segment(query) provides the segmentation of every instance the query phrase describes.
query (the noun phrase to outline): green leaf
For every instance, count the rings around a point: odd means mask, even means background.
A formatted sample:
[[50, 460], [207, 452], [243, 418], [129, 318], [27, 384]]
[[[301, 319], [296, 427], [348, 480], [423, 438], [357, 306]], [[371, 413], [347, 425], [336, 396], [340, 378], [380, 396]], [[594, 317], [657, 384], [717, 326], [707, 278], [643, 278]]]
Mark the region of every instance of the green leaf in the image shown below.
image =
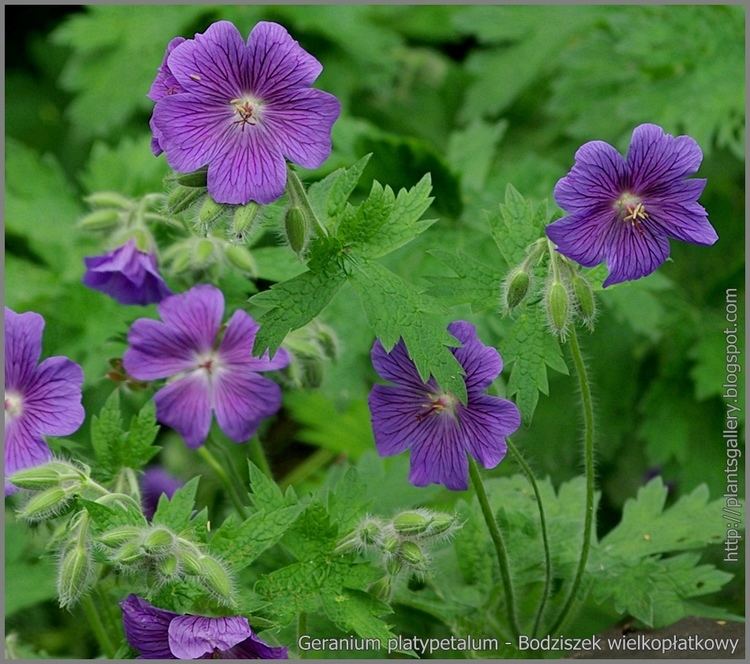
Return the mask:
[[488, 266], [462, 251], [454, 253], [436, 249], [428, 252], [458, 276], [428, 276], [427, 278], [431, 285], [429, 293], [445, 304], [452, 305], [468, 303], [474, 312], [483, 312], [490, 311], [497, 313], [500, 309], [500, 301], [501, 287], [504, 273], [501, 269]]
[[476, 118], [469, 125], [452, 133], [449, 140], [447, 158], [455, 172], [460, 175], [462, 188], [465, 194], [469, 192], [479, 192], [484, 186], [494, 158], [497, 145], [505, 134], [508, 124], [506, 120], [490, 123]]
[[378, 182], [374, 182], [368, 198], [356, 208], [349, 208], [340, 221], [337, 232], [337, 238], [345, 245], [354, 245], [358, 254], [367, 258], [377, 258], [385, 255], [408, 243], [432, 225], [435, 220], [420, 220], [422, 215], [431, 204], [431, 179], [428, 173], [411, 190], [401, 189], [396, 197], [390, 186], [382, 187]]
[[119, 467], [120, 459], [120, 452], [125, 435], [123, 428], [119, 402], [119, 390], [114, 390], [107, 399], [98, 416], [93, 416], [91, 427], [91, 441], [97, 461], [97, 470], [105, 477], [111, 477]]
[[191, 516], [195, 509], [195, 499], [200, 477], [194, 477], [183, 486], [176, 490], [170, 500], [164, 493], [160, 497], [157, 508], [152, 520], [153, 524], [161, 524], [179, 533], [191, 527]]
[[328, 228], [332, 228], [344, 210], [348, 200], [358, 183], [366, 166], [372, 154], [367, 154], [350, 167], [337, 169], [322, 180], [314, 183], [308, 187], [307, 191], [310, 202], [319, 220]]
[[659, 296], [660, 292], [666, 291], [672, 288], [672, 282], [658, 271], [646, 277], [635, 281], [618, 284], [607, 289], [606, 296], [600, 298], [604, 305], [610, 309], [617, 320], [628, 325], [636, 332], [654, 341], [659, 340], [663, 333], [662, 327], [666, 319], [666, 310]]
[[467, 397], [462, 368], [449, 348], [459, 345], [453, 336], [448, 333], [445, 321], [435, 312], [440, 309], [433, 301], [385, 267], [377, 263], [360, 264], [349, 279], [359, 296], [371, 326], [387, 351], [391, 350], [399, 340], [403, 339], [410, 357], [415, 364], [422, 379], [427, 382], [431, 374], [443, 388], [456, 395], [465, 403]]
[[389, 606], [370, 595], [361, 591], [344, 589], [340, 592], [324, 592], [321, 597], [323, 610], [330, 620], [345, 633], [354, 633], [364, 638], [374, 638], [380, 640], [382, 647], [386, 648], [388, 641], [395, 637], [390, 628], [379, 616], [392, 612]]
[[[265, 473], [253, 463], [248, 461], [249, 480], [252, 500], [256, 509], [267, 511], [284, 507], [290, 504], [285, 498], [279, 486]], [[257, 438], [252, 440], [249, 444], [254, 445], [261, 444]]]
[[81, 506], [86, 509], [97, 532], [102, 532], [117, 527], [126, 525], [145, 526], [147, 521], [137, 506], [126, 501], [119, 502], [116, 508], [83, 498], [78, 499]]
[[160, 447], [153, 445], [159, 430], [156, 420], [155, 405], [153, 400], [148, 400], [136, 416], [131, 419], [130, 428], [123, 442], [120, 457], [123, 466], [137, 470], [142, 468], [160, 451]]
[[269, 289], [252, 297], [249, 303], [267, 309], [257, 318], [261, 326], [255, 340], [253, 354], [260, 355], [266, 348], [273, 354], [290, 331], [301, 327], [318, 315], [334, 296], [345, 281], [345, 273], [330, 263], [323, 271], [307, 271], [289, 280], [276, 284]]
[[509, 183], [505, 192], [505, 199], [496, 212], [489, 215], [488, 220], [491, 233], [509, 268], [513, 267], [521, 262], [526, 254], [526, 250], [529, 245], [543, 236], [543, 229], [549, 218], [549, 213], [546, 201], [538, 202], [525, 198]]
[[538, 401], [540, 392], [547, 395], [549, 391], [547, 372], [548, 367], [566, 375], [568, 371], [558, 340], [548, 331], [544, 313], [539, 306], [530, 306], [522, 310], [512, 322], [510, 330], [502, 342], [503, 358], [513, 364], [507, 387], [509, 396], [514, 396], [526, 423], [530, 424]]

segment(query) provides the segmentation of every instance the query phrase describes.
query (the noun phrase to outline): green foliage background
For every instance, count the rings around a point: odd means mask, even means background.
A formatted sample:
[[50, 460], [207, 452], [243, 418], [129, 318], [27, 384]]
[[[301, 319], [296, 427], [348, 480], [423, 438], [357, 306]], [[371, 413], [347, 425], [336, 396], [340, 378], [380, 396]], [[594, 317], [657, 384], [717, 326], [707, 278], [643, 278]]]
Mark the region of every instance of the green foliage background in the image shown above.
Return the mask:
[[[85, 406], [97, 413], [113, 388], [104, 377], [108, 358], [122, 354], [124, 331], [143, 310], [124, 307], [80, 285], [84, 256], [102, 251], [98, 241], [74, 229], [86, 193], [107, 188], [133, 196], [161, 189], [167, 166], [149, 152], [147, 91], [168, 39], [177, 34], [189, 36], [219, 17], [234, 21], [245, 35], [258, 19], [278, 20], [325, 65], [317, 85], [338, 95], [344, 110], [334, 129], [334, 153], [323, 169], [305, 176], [311, 182], [372, 152], [352, 200], [367, 197], [374, 179], [398, 189], [413, 186], [429, 171], [434, 199], [426, 217], [438, 220], [408, 246], [385, 257], [383, 265], [452, 309], [438, 314], [446, 320], [468, 316], [507, 358], [506, 387], [535, 421], [515, 438], [541, 477], [549, 477], [552, 500], [571, 500], [576, 483], [554, 498], [554, 488], [580, 474], [578, 395], [555, 343], [533, 338], [534, 322], [499, 319], [499, 280], [518, 259], [512, 245], [499, 254], [489, 235], [503, 234], [515, 201], [506, 197], [506, 185], [554, 210], [551, 188], [570, 167], [575, 149], [586, 140], [603, 139], [624, 150], [635, 124], [656, 122], [672, 133], [690, 133], [706, 154], [700, 175], [709, 179], [702, 201], [721, 239], [710, 249], [672, 243], [672, 260], [651, 277], [604, 292], [596, 332], [582, 339], [593, 377], [597, 410], [598, 474], [601, 491], [599, 537], [627, 537], [626, 521], [614, 528], [626, 499], [636, 494], [648, 471], [657, 467], [670, 487], [669, 505], [706, 484], [713, 499], [724, 493], [724, 293], [734, 287], [744, 300], [744, 12], [739, 7], [704, 7], [240, 6], [93, 7], [59, 12], [7, 8], [11, 44], [6, 81], [6, 304], [16, 310], [36, 310], [46, 318], [45, 354], [66, 354], [82, 364], [86, 375]], [[341, 360], [327, 368], [320, 391], [288, 391], [281, 417], [266, 434], [266, 445], [278, 477], [312, 487], [331, 482], [344, 454], [368, 477], [385, 472], [389, 490], [379, 491], [382, 512], [421, 501], [449, 507], [457, 496], [435, 489], [416, 492], [406, 484], [403, 463], [386, 465], [374, 458], [365, 399], [374, 377], [367, 357], [372, 338], [366, 315], [348, 284], [321, 315], [341, 339]], [[7, 532], [9, 579], [24, 578], [23, 589], [10, 583], [5, 596], [10, 626], [36, 652], [82, 656], [92, 653], [79, 621], [55, 608], [52, 568], [37, 560], [40, 538], [11, 523]], [[187, 480], [202, 468], [172, 432], [161, 433], [162, 461]], [[257, 256], [267, 282], [295, 275], [302, 267], [279, 262], [272, 237]], [[391, 622], [419, 625], [440, 610], [438, 598], [405, 608]], [[742, 578], [737, 578], [712, 602], [742, 615]], [[606, 581], [614, 596], [598, 599], [627, 605], [627, 564]], [[226, 287], [229, 310], [244, 305], [256, 286], [229, 280]], [[197, 504], [218, 506], [219, 492], [206, 472]], [[582, 631], [606, 627], [608, 617], [583, 615]], [[61, 446], [72, 453], [89, 439], [85, 428]], [[536, 353], [521, 372], [510, 360], [531, 348]], [[497, 469], [498, 483], [513, 483], [511, 462]], [[381, 321], [383, 335], [399, 334], [391, 322]], [[445, 577], [461, 560], [444, 560]], [[134, 412], [142, 405], [137, 396], [124, 406]], [[709, 560], [720, 565], [721, 551], [717, 546]], [[405, 309], [422, 307], [421, 302], [404, 301]], [[510, 506], [508, 519], [524, 514]], [[663, 578], [664, 570], [641, 571]], [[637, 617], [642, 605], [626, 608]], [[456, 616], [439, 615], [447, 625]]]

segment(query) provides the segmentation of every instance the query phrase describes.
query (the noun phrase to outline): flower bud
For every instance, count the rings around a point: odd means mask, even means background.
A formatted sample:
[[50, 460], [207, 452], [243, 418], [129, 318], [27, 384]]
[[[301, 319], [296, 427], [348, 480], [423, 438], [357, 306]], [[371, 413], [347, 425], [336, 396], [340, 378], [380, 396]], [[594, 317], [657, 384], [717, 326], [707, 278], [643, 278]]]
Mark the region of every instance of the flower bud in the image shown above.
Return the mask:
[[394, 556], [387, 558], [385, 563], [385, 567], [388, 574], [392, 577], [394, 577], [400, 573], [403, 568], [403, 564], [401, 560]]
[[128, 566], [144, 560], [144, 551], [139, 541], [128, 541], [119, 548], [111, 557], [111, 561], [116, 564]]
[[247, 238], [256, 234], [257, 230], [260, 225], [261, 217], [259, 213], [261, 209], [258, 204], [251, 202], [247, 204], [239, 206], [235, 209], [232, 221], [232, 233], [237, 237]]
[[126, 542], [133, 541], [139, 539], [142, 531], [139, 527], [135, 526], [126, 525], [113, 528], [97, 536], [96, 541], [110, 547], [118, 546]]
[[386, 555], [392, 555], [396, 553], [399, 548], [400, 541], [396, 534], [388, 532], [381, 539], [379, 543], [380, 547]]
[[203, 556], [195, 547], [182, 545], [178, 551], [178, 556], [181, 563], [189, 574], [196, 575], [200, 575], [201, 571], [201, 560]]
[[445, 535], [454, 529], [457, 525], [457, 519], [455, 515], [446, 513], [434, 513], [427, 535], [430, 536]]
[[228, 261], [240, 270], [254, 276], [257, 274], [257, 265], [251, 253], [243, 246], [231, 244], [226, 247], [225, 255]]
[[183, 242], [169, 249], [169, 265], [170, 271], [174, 274], [178, 274], [186, 270], [190, 267], [193, 257], [193, 252], [189, 243]]
[[198, 213], [198, 219], [200, 223], [207, 226], [212, 224], [219, 219], [224, 212], [225, 206], [217, 202], [208, 195], [203, 202]]
[[371, 584], [369, 588], [368, 587], [369, 592], [382, 601], [387, 602], [391, 599], [392, 593], [392, 578], [389, 574]]
[[339, 341], [337, 336], [333, 329], [327, 325], [322, 324], [318, 324], [316, 332], [317, 334], [317, 339], [326, 358], [330, 360], [336, 360], [339, 355]]
[[590, 284], [586, 278], [576, 272], [573, 277], [573, 292], [578, 310], [585, 325], [591, 329], [593, 328], [593, 322], [596, 312], [596, 305], [593, 290]]
[[63, 479], [73, 479], [82, 477], [80, 471], [74, 467], [66, 463], [53, 461], [39, 466], [23, 469], [14, 473], [9, 477], [9, 481], [18, 487], [33, 490], [38, 490], [50, 488], [59, 485]]
[[87, 550], [82, 544], [77, 542], [64, 552], [59, 564], [57, 582], [57, 589], [60, 608], [66, 608], [74, 605], [83, 594], [89, 589], [92, 579], [92, 562]]
[[298, 255], [302, 253], [306, 245], [308, 232], [307, 223], [305, 216], [301, 208], [295, 206], [288, 209], [285, 218], [285, 231], [287, 240], [291, 249]]
[[207, 185], [207, 170], [206, 168], [191, 172], [182, 174], [176, 174], [175, 180], [180, 186], [195, 188], [205, 188]]
[[508, 311], [512, 310], [521, 303], [529, 290], [530, 280], [530, 274], [522, 267], [512, 271], [508, 276], [505, 283], [505, 306]]
[[419, 510], [410, 510], [398, 514], [392, 519], [392, 524], [396, 532], [405, 536], [424, 534], [429, 528], [432, 521], [430, 514]]
[[566, 337], [565, 336], [569, 320], [570, 311], [568, 290], [562, 282], [558, 281], [553, 281], [547, 290], [545, 300], [548, 318], [551, 327], [554, 333], [562, 338]]
[[173, 547], [175, 539], [173, 534], [165, 528], [155, 527], [150, 530], [143, 539], [142, 546], [148, 554], [155, 554], [164, 553]]
[[196, 264], [203, 265], [209, 262], [214, 252], [214, 244], [211, 240], [204, 238], [198, 241], [195, 247], [194, 259]]
[[95, 192], [85, 197], [85, 201], [91, 206], [97, 208], [118, 208], [124, 210], [129, 209], [133, 203], [130, 199], [116, 192], [102, 191], [104, 192]]
[[167, 199], [167, 208], [171, 213], [176, 214], [186, 210], [200, 199], [205, 193], [202, 189], [177, 185], [170, 193]]
[[423, 572], [427, 569], [429, 561], [426, 555], [420, 546], [415, 541], [407, 540], [400, 543], [396, 557], [409, 567], [418, 572]]
[[136, 248], [142, 252], [150, 253], [154, 245], [154, 242], [150, 233], [143, 228], [137, 228], [129, 235], [135, 240]]
[[70, 499], [69, 493], [60, 487], [52, 487], [33, 496], [22, 508], [19, 512], [19, 516], [30, 521], [37, 521], [44, 520], [59, 513], [63, 509]]
[[221, 563], [209, 556], [202, 556], [199, 562], [200, 573], [199, 575], [207, 585], [210, 591], [220, 599], [231, 601], [233, 591], [231, 578]]
[[175, 579], [180, 576], [181, 568], [179, 559], [175, 554], [171, 553], [159, 559], [156, 569], [160, 577], [165, 581], [170, 581]]
[[324, 376], [324, 364], [319, 358], [313, 357], [307, 357], [299, 360], [301, 370], [300, 381], [302, 387], [313, 388], [321, 387]]
[[86, 230], [106, 230], [114, 227], [118, 225], [120, 221], [120, 214], [117, 210], [111, 209], [102, 209], [96, 210], [84, 216], [78, 223], [79, 228]]

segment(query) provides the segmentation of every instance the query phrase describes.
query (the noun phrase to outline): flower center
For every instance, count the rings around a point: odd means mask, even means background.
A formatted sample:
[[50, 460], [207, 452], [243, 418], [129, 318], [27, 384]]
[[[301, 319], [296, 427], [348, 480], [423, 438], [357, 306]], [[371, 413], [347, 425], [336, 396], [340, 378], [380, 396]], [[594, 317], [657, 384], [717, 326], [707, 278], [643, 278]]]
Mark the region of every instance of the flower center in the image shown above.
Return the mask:
[[6, 418], [17, 418], [23, 413], [23, 401], [21, 395], [15, 392], [5, 392], [5, 410]]
[[215, 352], [210, 352], [197, 356], [197, 370], [202, 371], [209, 377], [216, 375], [222, 366], [220, 359]]
[[641, 198], [629, 192], [625, 192], [615, 202], [614, 207], [622, 221], [630, 224], [638, 233], [643, 234], [643, 224], [649, 217]]
[[260, 101], [249, 95], [244, 96], [231, 100], [230, 103], [234, 108], [234, 119], [233, 124], [240, 126], [243, 131], [246, 125], [256, 125], [260, 115], [261, 107]]
[[455, 418], [459, 401], [455, 396], [449, 393], [439, 393], [430, 395], [430, 402], [422, 405], [423, 410], [417, 417], [420, 421], [432, 414], [440, 414], [444, 413]]

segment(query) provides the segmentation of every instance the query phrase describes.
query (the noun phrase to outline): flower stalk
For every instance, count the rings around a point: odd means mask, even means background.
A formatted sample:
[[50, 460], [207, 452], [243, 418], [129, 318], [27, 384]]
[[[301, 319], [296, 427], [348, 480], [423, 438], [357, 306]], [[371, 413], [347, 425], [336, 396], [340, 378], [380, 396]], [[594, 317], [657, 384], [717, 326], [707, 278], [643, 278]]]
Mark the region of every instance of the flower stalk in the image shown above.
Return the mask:
[[247, 519], [249, 514], [228, 474], [210, 450], [206, 446], [198, 447], [198, 455], [210, 466], [225, 489], [235, 509], [240, 517], [243, 521]]
[[305, 216], [309, 221], [313, 222], [316, 233], [324, 237], [328, 236], [328, 231], [318, 218], [311, 205], [304, 186], [295, 171], [289, 166], [287, 170], [288, 175], [287, 182], [287, 190], [289, 194], [290, 200], [293, 206], [301, 208]]

